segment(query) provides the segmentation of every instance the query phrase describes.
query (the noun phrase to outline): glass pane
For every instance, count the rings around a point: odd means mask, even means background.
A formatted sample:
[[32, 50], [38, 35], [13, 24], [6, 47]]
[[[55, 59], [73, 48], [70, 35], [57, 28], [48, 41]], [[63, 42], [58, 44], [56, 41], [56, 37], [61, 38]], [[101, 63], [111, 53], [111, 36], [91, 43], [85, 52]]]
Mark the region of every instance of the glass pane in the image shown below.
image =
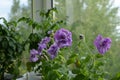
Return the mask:
[[14, 19], [16, 16], [18, 18], [24, 16], [28, 17], [29, 16], [30, 18], [30, 11], [31, 11], [30, 7], [31, 5], [30, 4], [31, 0], [1, 0], [0, 5], [0, 17], [3, 17], [7, 19], [7, 20], [11, 20], [13, 17], [14, 15]]
[[[0, 5], [0, 17], [4, 17], [8, 22], [12, 21], [16, 21], [16, 23], [18, 19], [22, 17], [31, 17], [31, 0], [1, 0]], [[21, 34], [23, 38], [20, 39], [26, 40], [28, 37], [31, 31], [31, 27], [29, 27], [26, 23], [22, 22], [21, 21], [18, 25], [17, 23], [17, 27], [15, 27], [15, 31], [19, 32], [20, 36]], [[29, 56], [28, 55], [29, 52], [28, 51], [26, 47], [26, 51], [23, 52], [22, 61], [22, 66], [20, 68], [20, 74], [22, 74], [28, 70], [24, 68], [26, 68], [26, 61], [27, 61]], [[3, 24], [3, 22], [0, 18], [0, 24]], [[9, 27], [11, 27], [10, 25]], [[16, 35], [15, 33], [14, 35]], [[1, 40], [1, 36], [0, 38]], [[13, 25], [12, 26], [13, 28]]]
[[10, 12], [10, 8], [12, 4], [12, 1], [10, 0], [2, 0], [0, 3], [0, 17], [4, 17], [8, 18], [8, 13]]
[[[119, 0], [54, 0], [54, 7], [56, 7], [58, 11], [58, 14], [56, 14], [56, 17], [60, 19], [67, 19], [67, 25], [69, 26], [65, 26], [63, 27], [67, 28], [72, 31], [73, 35], [73, 39], [74, 43], [73, 43], [73, 47], [75, 47], [74, 44], [77, 44], [77, 41], [79, 41], [79, 36], [80, 34], [84, 35], [86, 43], [86, 44], [91, 51], [92, 53], [96, 53], [95, 47], [92, 46], [94, 46], [93, 42], [97, 35], [100, 34], [105, 37], [110, 37], [112, 40], [112, 45], [109, 51], [106, 53], [105, 54], [107, 62], [104, 66], [104, 70], [106, 70], [113, 76], [120, 72], [119, 66], [120, 68], [119, 60], [120, 62], [120, 54], [119, 56], [120, 48], [120, 24], [119, 26], [120, 20], [120, 12], [118, 8], [119, 6], [120, 8], [120, 4]], [[84, 49], [83, 52], [87, 53]], [[77, 50], [75, 50], [75, 53], [77, 53]], [[80, 52], [82, 52], [81, 50]], [[74, 48], [73, 49], [74, 51]]]

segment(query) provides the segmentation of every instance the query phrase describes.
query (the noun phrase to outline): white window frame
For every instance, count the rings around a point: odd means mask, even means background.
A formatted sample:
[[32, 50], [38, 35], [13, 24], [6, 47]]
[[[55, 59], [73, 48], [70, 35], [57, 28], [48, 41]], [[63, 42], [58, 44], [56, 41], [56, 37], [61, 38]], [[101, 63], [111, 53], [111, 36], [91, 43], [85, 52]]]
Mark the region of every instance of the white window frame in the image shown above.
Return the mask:
[[[46, 11], [51, 8], [55, 7], [53, 3], [54, 3], [54, 0], [31, 0], [32, 5], [31, 3], [32, 8], [31, 13], [32, 11], [32, 19], [36, 21], [37, 22], [39, 22], [43, 19], [39, 16], [39, 12], [43, 10]], [[70, 0], [66, 0], [66, 6], [67, 10], [66, 11], [66, 15], [68, 16], [67, 20], [67, 24], [69, 24], [69, 25], [73, 23], [73, 6], [72, 5], [70, 6], [68, 5], [72, 3], [71, 2]], [[53, 15], [54, 15], [54, 14], [53, 13]]]
[[53, 7], [53, 0], [31, 0], [31, 4], [32, 8], [31, 13], [32, 11], [32, 19], [38, 22], [40, 22], [41, 19], [39, 15], [40, 11], [44, 10], [45, 11], [46, 11], [51, 8]]

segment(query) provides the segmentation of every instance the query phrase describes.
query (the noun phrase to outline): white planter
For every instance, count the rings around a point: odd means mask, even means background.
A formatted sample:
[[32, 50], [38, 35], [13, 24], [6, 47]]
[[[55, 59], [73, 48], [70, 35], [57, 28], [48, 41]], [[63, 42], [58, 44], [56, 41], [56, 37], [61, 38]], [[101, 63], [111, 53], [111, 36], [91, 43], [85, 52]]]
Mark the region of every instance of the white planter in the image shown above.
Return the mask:
[[24, 74], [22, 78], [15, 79], [18, 80], [41, 80], [41, 77], [36, 75], [36, 73], [32, 72]]

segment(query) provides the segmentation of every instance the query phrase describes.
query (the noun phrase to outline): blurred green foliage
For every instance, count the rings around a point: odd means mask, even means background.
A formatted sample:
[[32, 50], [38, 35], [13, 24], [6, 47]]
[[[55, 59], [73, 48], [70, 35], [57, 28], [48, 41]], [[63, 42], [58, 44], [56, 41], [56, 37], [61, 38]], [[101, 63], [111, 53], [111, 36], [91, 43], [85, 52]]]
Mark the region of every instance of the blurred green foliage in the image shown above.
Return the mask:
[[81, 48], [74, 49], [74, 48], [79, 40], [79, 35], [82, 34], [86, 37], [85, 38], [86, 43], [92, 52], [92, 53], [96, 53], [96, 51], [93, 46], [93, 42], [95, 38], [96, 35], [101, 34], [112, 39], [112, 46], [109, 52], [110, 53], [106, 53], [106, 62], [108, 63], [104, 64], [104, 70], [108, 71], [111, 76], [111, 77], [116, 75], [119, 71], [120, 72], [119, 68], [120, 66], [119, 62], [120, 58], [119, 54], [120, 40], [119, 33], [116, 27], [119, 26], [120, 20], [119, 21], [119, 16], [117, 15], [118, 9], [118, 7], [113, 7], [113, 2], [114, 0], [79, 0], [54, 0], [56, 4], [55, 5], [55, 6], [58, 10], [58, 14], [56, 14], [56, 17], [59, 19], [65, 19], [65, 17], [68, 21], [68, 26], [64, 27], [70, 29], [72, 31], [73, 35], [73, 42], [74, 40], [77, 41], [73, 43], [73, 47], [72, 51], [75, 51], [72, 53], [75, 53], [79, 51], [81, 53], [86, 52], [86, 49], [83, 48], [85, 47], [81, 45]]
[[[55, 20], [68, 20], [66, 25], [58, 24], [51, 25], [51, 23], [54, 23], [50, 19], [46, 19], [47, 15], [43, 15], [46, 13], [41, 13], [41, 14], [47, 21], [40, 22], [40, 24], [37, 23], [26, 17], [30, 17], [30, 4], [26, 8], [25, 6], [21, 7], [20, 8], [19, 2], [21, 1], [17, 0], [14, 0], [14, 3], [11, 10], [10, 19], [12, 21], [16, 20], [20, 17], [24, 16], [23, 18], [19, 19], [21, 23], [19, 23], [19, 27], [17, 29], [23, 37], [23, 39], [25, 39], [29, 38], [31, 42], [30, 46], [31, 45], [32, 45], [30, 49], [33, 47], [35, 48], [37, 44], [36, 44], [42, 37], [46, 35], [46, 32], [52, 29], [51, 27], [54, 26], [58, 26], [66, 28], [70, 30], [73, 34], [73, 45], [69, 49], [65, 49], [60, 53], [64, 56], [67, 61], [66, 63], [62, 65], [62, 68], [67, 66], [65, 64], [70, 65], [74, 67], [70, 67], [73, 73], [80, 73], [78, 74], [77, 74], [74, 80], [79, 80], [82, 76], [82, 79], [86, 80], [87, 79], [88, 80], [89, 78], [97, 80], [103, 80], [103, 77], [109, 80], [110, 79], [119, 79], [119, 66], [120, 68], [119, 59], [120, 59], [119, 52], [120, 43], [119, 41], [120, 39], [118, 31], [115, 27], [119, 25], [119, 16], [117, 16], [118, 7], [113, 7], [113, 2], [109, 0], [54, 0], [59, 3], [54, 5], [57, 9], [57, 15], [55, 12]], [[101, 34], [112, 39], [112, 46], [108, 53], [105, 54], [104, 57], [98, 54], [96, 54], [97, 52], [93, 45], [93, 42], [95, 38], [98, 34]], [[47, 70], [49, 75], [46, 75], [52, 79], [51, 75], [55, 74], [55, 77], [58, 77], [62, 79], [60, 80], [67, 80], [64, 78], [74, 77], [74, 75], [70, 76], [67, 75], [68, 71], [64, 70], [66, 69], [61, 70], [60, 67], [61, 65], [58, 64], [59, 60], [63, 60], [63, 58], [58, 58], [58, 62], [56, 59], [56, 63], [53, 65], [57, 65], [57, 69], [59, 69], [59, 70], [54, 70], [49, 72], [50, 68], [48, 67], [53, 68], [54, 67], [48, 63], [54, 63], [54, 61], [52, 62], [45, 62], [46, 65], [44, 66], [45, 72], [47, 68]], [[92, 64], [86, 64], [91, 62], [93, 57], [89, 57], [94, 53], [95, 61], [96, 66], [93, 69]], [[84, 35], [84, 40], [86, 41], [80, 41], [79, 37], [80, 33]], [[35, 32], [40, 29], [39, 33], [44, 35], [40, 36]], [[26, 53], [30, 52], [29, 51], [27, 51], [23, 53], [26, 59]], [[66, 77], [61, 77], [62, 73], [66, 75]], [[77, 66], [75, 69], [73, 63], [72, 65], [73, 62]], [[101, 73], [100, 71], [99, 73], [99, 66], [103, 66], [101, 67], [100, 68]], [[68, 53], [66, 57], [66, 54], [62, 54], [63, 53]], [[102, 77], [98, 77], [98, 75], [101, 75]], [[28, 47], [27, 45], [27, 49], [29, 49]], [[28, 0], [29, 2], [30, 3], [30, 0]], [[75, 46], [78, 45], [79, 43], [79, 46]], [[32, 33], [31, 35], [29, 34]]]
[[13, 21], [12, 22], [8, 22], [5, 18], [1, 17], [0, 20], [2, 19], [3, 20], [3, 24], [0, 24], [0, 52], [1, 56], [0, 57], [0, 80], [4, 80], [4, 75], [5, 73], [9, 73], [14, 74], [14, 77], [16, 77], [20, 74], [19, 71], [19, 67], [21, 64], [21, 57], [23, 50], [24, 52], [24, 47], [25, 45], [24, 40], [19, 40], [21, 39], [21, 35], [17, 32], [16, 31], [15, 29], [17, 25], [17, 22]]
[[[31, 18], [31, 0], [27, 0], [27, 3], [23, 4], [19, 4], [21, 3], [21, 0], [12, 0], [12, 4], [11, 9], [9, 15], [9, 19], [7, 20], [12, 21], [16, 21], [22, 17], [27, 17]], [[32, 31], [32, 27], [27, 24], [24, 22], [18, 22], [17, 24], [17, 28], [14, 29], [18, 32], [20, 32], [18, 33], [22, 36], [20, 40], [21, 42], [22, 40], [26, 41]], [[22, 64], [20, 68], [19, 67], [20, 71], [21, 76], [22, 75], [27, 71], [26, 68], [25, 63], [26, 65], [26, 63], [29, 59], [28, 60], [29, 55], [29, 51], [26, 49], [30, 49], [28, 47], [28, 45], [25, 46], [25, 51], [23, 51], [22, 58], [21, 62], [22, 60]]]

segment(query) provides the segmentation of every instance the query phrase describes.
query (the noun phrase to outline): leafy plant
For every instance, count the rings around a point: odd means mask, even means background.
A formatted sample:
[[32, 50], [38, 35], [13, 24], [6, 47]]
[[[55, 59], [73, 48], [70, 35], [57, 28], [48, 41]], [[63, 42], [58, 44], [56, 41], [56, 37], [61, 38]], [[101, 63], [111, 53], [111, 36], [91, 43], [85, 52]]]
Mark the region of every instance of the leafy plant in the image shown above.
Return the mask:
[[[56, 8], [51, 8], [53, 9], [50, 9], [46, 12], [40, 12], [40, 17], [42, 17], [42, 18], [41, 22], [37, 22], [30, 18], [23, 17], [17, 20], [19, 21], [15, 22], [17, 21], [8, 22], [3, 18], [2, 17], [4, 25], [0, 24], [0, 51], [1, 55], [0, 60], [0, 71], [1, 79], [3, 79], [4, 75], [5, 72], [12, 73], [17, 75], [19, 73], [19, 69], [18, 68], [21, 62], [21, 54], [27, 44], [29, 47], [28, 51], [30, 51], [30, 61], [28, 61], [26, 65], [29, 72], [34, 71], [40, 73], [43, 80], [99, 80], [110, 79], [109, 76], [110, 76], [107, 72], [103, 67], [109, 60], [107, 57], [110, 53], [106, 53], [110, 48], [112, 42], [110, 38], [105, 38], [101, 36], [103, 35], [98, 35], [94, 41], [93, 40], [94, 44], [93, 44], [89, 47], [87, 44], [85, 37], [82, 35], [78, 36], [79, 38], [76, 42], [75, 40], [71, 38], [74, 36], [74, 32], [73, 32], [62, 27], [67, 26], [65, 21], [63, 20], [59, 20], [55, 18], [53, 18], [53, 12], [57, 12]], [[21, 32], [16, 32], [17, 24], [21, 22], [28, 24], [31, 28], [32, 26], [32, 30], [29, 36], [25, 41], [22, 37], [19, 33]], [[73, 43], [77, 43], [76, 45]], [[117, 78], [119, 77], [118, 75]]]
[[10, 22], [6, 22], [8, 21], [6, 19], [2, 17], [3, 18], [0, 18], [1, 19], [3, 20], [3, 24], [0, 24], [0, 55], [1, 53], [0, 60], [0, 79], [3, 80], [4, 78], [4, 73], [10, 73], [17, 77], [17, 75], [19, 74], [19, 70], [18, 66], [19, 67], [21, 63], [21, 59], [20, 58], [24, 49], [24, 41], [22, 41], [20, 40], [21, 36], [20, 35], [15, 29], [17, 25], [17, 22], [14, 21]]
[[[88, 80], [100, 80], [107, 79], [106, 75], [107, 76], [110, 76], [103, 67], [106, 62], [107, 54], [103, 54], [105, 53], [110, 49], [111, 39], [109, 38], [104, 38], [100, 35], [96, 38], [96, 42], [90, 47], [88, 46], [84, 36], [79, 35], [81, 36], [78, 38], [80, 38], [77, 42], [76, 41], [77, 45], [71, 44], [75, 46], [73, 47], [67, 47], [70, 46], [71, 42], [75, 43], [75, 41], [70, 39], [72, 39], [72, 31], [62, 28], [63, 27], [67, 25], [63, 23], [66, 21], [60, 20], [57, 21], [57, 20], [53, 18], [53, 13], [54, 11], [57, 12], [55, 8], [53, 8], [44, 13], [45, 12], [40, 13], [40, 17], [41, 15], [43, 18], [43, 20], [39, 23], [35, 22], [32, 20], [28, 18], [21, 18], [20, 20], [27, 22], [28, 24], [32, 26], [33, 30], [33, 31], [30, 35], [27, 41], [31, 45], [29, 46], [30, 50], [30, 62], [27, 63], [27, 67], [28, 71], [35, 70], [33, 71], [38, 72], [42, 75], [42, 79], [45, 80]], [[67, 42], [66, 40], [68, 40], [68, 44]], [[61, 45], [61, 41], [63, 45]], [[95, 44], [96, 48], [94, 46]], [[97, 53], [99, 52], [100, 54]], [[96, 49], [97, 47], [97, 51]]]

